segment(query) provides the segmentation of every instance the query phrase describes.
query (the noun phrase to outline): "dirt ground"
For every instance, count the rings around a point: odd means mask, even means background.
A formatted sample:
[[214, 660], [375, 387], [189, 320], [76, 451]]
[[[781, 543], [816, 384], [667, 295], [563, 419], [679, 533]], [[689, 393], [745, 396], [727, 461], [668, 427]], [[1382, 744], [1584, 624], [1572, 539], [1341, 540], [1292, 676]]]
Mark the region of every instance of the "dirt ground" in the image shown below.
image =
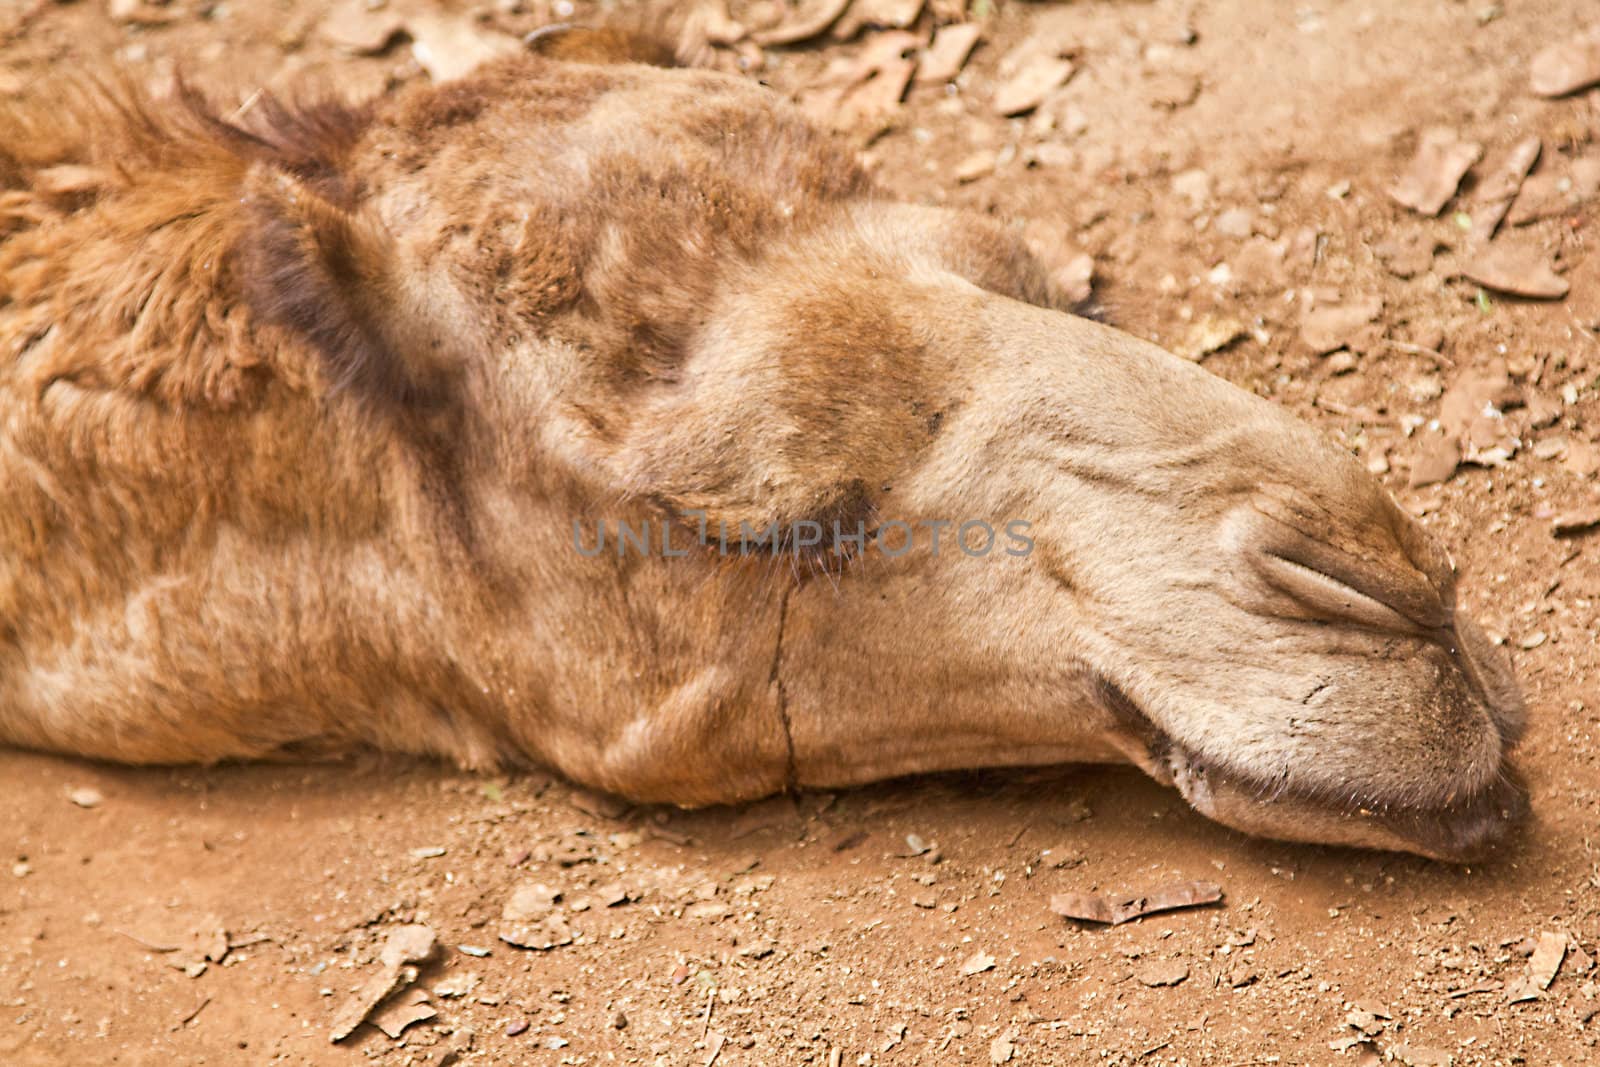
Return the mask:
[[[1480, 870], [1403, 857], [1253, 841], [1209, 823], [1132, 770], [1095, 768], [945, 776], [702, 812], [627, 808], [536, 775], [488, 780], [425, 763], [366, 756], [335, 765], [130, 770], [0, 751], [0, 1064], [769, 1064], [1104, 1063], [1109, 1064], [1600, 1063], [1600, 700], [1595, 694], [1600, 502], [1600, 339], [1600, 89], [1547, 100], [1529, 91], [1535, 54], [1600, 21], [1592, 0], [1021, 1], [970, 4], [982, 37], [954, 82], [913, 83], [902, 103], [867, 108], [848, 90], [850, 65], [892, 31], [872, 26], [780, 47], [706, 45], [701, 57], [750, 71], [839, 125], [869, 153], [885, 186], [910, 199], [965, 204], [1021, 221], [1070, 282], [1092, 257], [1096, 296], [1110, 319], [1292, 409], [1350, 446], [1461, 562], [1466, 607], [1512, 649], [1533, 713], [1522, 754], [1537, 816], [1522, 842]], [[52, 70], [125, 64], [158, 79], [178, 68], [227, 95], [327, 78], [356, 95], [427, 77], [404, 33], [347, 47], [369, 18], [303, 0], [33, 3], [0, 2], [0, 92], [20, 92]], [[430, 926], [440, 945], [395, 1009], [437, 1012], [391, 1038], [367, 1023], [337, 1046], [329, 1033], [352, 992], [381, 972], [384, 940], [410, 922]], [[1507, 155], [1532, 136], [1543, 151], [1489, 249], [1514, 252], [1518, 285], [1552, 265], [1571, 287], [1565, 299], [1523, 300], [1481, 288], [1484, 226]], [[1140, 892], [1184, 878], [1218, 882], [1224, 902], [1104, 929], [1052, 915], [1050, 896], [1069, 891]], [[1437, 218], [1392, 199], [1431, 128], [1446, 128], [1477, 162]], [[511, 1], [475, 8], [389, 4], [397, 19], [445, 11], [470, 16], [471, 40], [593, 14], [595, 5]], [[1017, 67], [1059, 78], [1071, 77], [1020, 118], [997, 115], [994, 97]], [[530, 950], [501, 941], [512, 896], [552, 942]], [[910, 29], [919, 43], [964, 6], [932, 0]], [[790, 16], [779, 4], [732, 3], [747, 29]], [[1567, 953], [1548, 989], [1526, 983], [1563, 944]], [[921, 3], [856, 3], [888, 20]]]

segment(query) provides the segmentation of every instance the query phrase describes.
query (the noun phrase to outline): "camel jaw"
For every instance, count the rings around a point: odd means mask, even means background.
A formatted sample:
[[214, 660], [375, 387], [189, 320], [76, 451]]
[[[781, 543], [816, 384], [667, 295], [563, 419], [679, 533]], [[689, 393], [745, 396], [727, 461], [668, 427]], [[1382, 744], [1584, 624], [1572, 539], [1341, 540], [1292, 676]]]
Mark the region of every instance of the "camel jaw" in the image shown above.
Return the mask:
[[1174, 788], [1194, 810], [1213, 821], [1254, 836], [1286, 841], [1405, 852], [1448, 863], [1480, 862], [1492, 856], [1510, 833], [1526, 821], [1531, 811], [1526, 784], [1507, 758], [1495, 779], [1485, 787], [1433, 807], [1364, 803], [1358, 798], [1320, 797], [1291, 788], [1284, 780], [1268, 782], [1222, 768], [1162, 731], [1138, 706], [1118, 692], [1113, 702], [1120, 727], [1114, 745], [1133, 763], [1159, 783]]

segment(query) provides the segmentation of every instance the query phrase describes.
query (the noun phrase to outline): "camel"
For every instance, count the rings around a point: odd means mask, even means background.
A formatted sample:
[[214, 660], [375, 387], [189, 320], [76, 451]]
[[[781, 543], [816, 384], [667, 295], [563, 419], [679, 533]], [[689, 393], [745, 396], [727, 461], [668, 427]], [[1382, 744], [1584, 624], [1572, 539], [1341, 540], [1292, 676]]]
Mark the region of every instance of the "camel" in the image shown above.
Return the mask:
[[1455, 565], [1351, 455], [1284, 410], [1150, 344], [1076, 313], [1010, 227], [981, 216], [896, 202], [875, 186], [852, 151], [768, 90], [735, 76], [661, 66], [631, 38], [555, 34], [458, 82], [408, 88], [368, 106], [261, 99], [227, 119], [189, 88], [158, 98], [127, 87], [63, 89], [0, 116], [0, 744], [137, 765], [324, 757], [362, 747], [433, 756], [475, 769], [536, 765], [637, 801], [706, 806], [947, 769], [1099, 762], [1133, 763], [1210, 818], [1254, 835], [1471, 859], [1508, 835], [1528, 806], [1509, 755], [1523, 728], [1524, 706], [1506, 656], [1456, 609]]

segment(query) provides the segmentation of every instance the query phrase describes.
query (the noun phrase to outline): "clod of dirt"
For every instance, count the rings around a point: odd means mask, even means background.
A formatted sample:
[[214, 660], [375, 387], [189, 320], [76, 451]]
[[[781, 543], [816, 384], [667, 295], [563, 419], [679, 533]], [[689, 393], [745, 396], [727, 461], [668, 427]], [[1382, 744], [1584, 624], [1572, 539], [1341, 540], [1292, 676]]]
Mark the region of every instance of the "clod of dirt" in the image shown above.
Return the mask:
[[1510, 243], [1502, 241], [1491, 245], [1469, 261], [1461, 271], [1465, 277], [1487, 288], [1517, 296], [1538, 299], [1560, 299], [1569, 292], [1569, 283], [1552, 269], [1542, 251], [1527, 243]]
[[931, 44], [919, 57], [915, 79], [918, 83], [934, 83], [950, 81], [959, 75], [981, 36], [981, 27], [976, 23], [959, 23], [942, 27], [934, 34]]
[[1409, 482], [1413, 488], [1442, 483], [1449, 480], [1456, 472], [1461, 462], [1461, 450], [1458, 442], [1453, 436], [1435, 436], [1427, 440], [1419, 457], [1412, 465]]
[[406, 23], [402, 16], [388, 8], [374, 9], [364, 0], [346, 0], [334, 7], [320, 23], [318, 30], [322, 37], [345, 52], [357, 55], [375, 55], [386, 50], [405, 29]]
[[437, 944], [436, 936], [430, 927], [418, 923], [399, 927], [391, 931], [380, 954], [380, 971], [367, 979], [337, 1011], [332, 1022], [330, 1040], [336, 1043], [350, 1036], [375, 1009], [397, 991], [411, 984], [416, 979], [416, 971], [409, 964], [421, 963], [433, 955]]
[[1491, 239], [1520, 191], [1525, 180], [1541, 154], [1542, 146], [1539, 138], [1531, 137], [1517, 143], [1509, 152], [1498, 168], [1480, 184], [1475, 194], [1472, 212], [1472, 239], [1481, 244]]
[[1390, 237], [1373, 246], [1372, 250], [1389, 272], [1402, 279], [1408, 279], [1426, 272], [1432, 266], [1438, 242], [1430, 233], [1419, 231]]
[[1453, 131], [1432, 129], [1422, 135], [1414, 157], [1398, 181], [1388, 190], [1390, 197], [1403, 206], [1427, 216], [1437, 216], [1447, 202], [1455, 193], [1467, 171], [1482, 157], [1483, 151], [1481, 144], [1459, 139]]
[[81, 808], [90, 809], [97, 807], [104, 801], [104, 793], [93, 787], [81, 787], [71, 790], [68, 794], [68, 801]]
[[1535, 55], [1530, 67], [1530, 87], [1534, 93], [1547, 97], [1563, 96], [1600, 83], [1600, 27], [1595, 27], [1577, 38], [1549, 46]]
[[227, 955], [230, 949], [228, 936], [220, 918], [212, 915], [198, 917], [178, 940], [176, 948], [167, 958], [168, 965], [180, 970], [192, 978], [198, 977], [206, 971], [208, 962], [221, 962]]
[[1195, 907], [1215, 903], [1224, 899], [1221, 887], [1213, 883], [1190, 881], [1163, 885], [1143, 895], [1114, 897], [1101, 894], [1067, 893], [1052, 895], [1050, 902], [1051, 911], [1064, 917], [1090, 922], [1117, 925], [1139, 917], [1160, 912]]
[[525, 883], [516, 888], [503, 907], [501, 917], [505, 921], [516, 923], [537, 922], [548, 917], [561, 897], [561, 892], [539, 883]]
[[407, 1027], [436, 1017], [438, 1013], [429, 1003], [426, 990], [414, 989], [392, 999], [383, 1006], [369, 1015], [368, 1021], [392, 1039], [398, 1039]]
[[1189, 975], [1189, 967], [1180, 960], [1153, 960], [1141, 963], [1134, 972], [1136, 978], [1141, 984], [1151, 988], [1174, 986], [1184, 981]]
[[1067, 82], [1076, 68], [1070, 59], [1050, 51], [1040, 51], [1035, 44], [1025, 44], [1002, 60], [1001, 70], [1009, 72], [994, 93], [990, 104], [997, 115], [1008, 117], [1032, 111], [1052, 92]]
[[961, 975], [970, 976], [993, 969], [996, 963], [996, 957], [980, 951], [974, 953], [963, 962], [960, 968]]
[[484, 62], [517, 51], [520, 46], [514, 38], [481, 29], [469, 18], [437, 15], [415, 15], [406, 20], [405, 27], [413, 40], [413, 54], [417, 62], [437, 83], [462, 77]]
[[564, 915], [557, 911], [538, 922], [518, 923], [503, 928], [498, 936], [501, 941], [514, 947], [538, 951], [545, 951], [572, 943], [573, 935]]
[[1383, 300], [1377, 296], [1336, 304], [1316, 307], [1305, 314], [1302, 320], [1300, 337], [1317, 354], [1322, 355], [1357, 343], [1358, 335], [1368, 331], [1364, 329], [1377, 319], [1383, 308]]
[[752, 33], [752, 39], [758, 44], [764, 46], [782, 46], [806, 41], [827, 31], [843, 14], [852, 0], [816, 0], [811, 3], [802, 5], [791, 20], [774, 27]]
[[1503, 415], [1506, 410], [1524, 405], [1522, 392], [1510, 380], [1503, 360], [1493, 359], [1486, 366], [1465, 368], [1441, 397], [1438, 421], [1446, 436], [1460, 445], [1460, 461], [1485, 466], [1504, 465], [1521, 447], [1521, 439], [1515, 428]]

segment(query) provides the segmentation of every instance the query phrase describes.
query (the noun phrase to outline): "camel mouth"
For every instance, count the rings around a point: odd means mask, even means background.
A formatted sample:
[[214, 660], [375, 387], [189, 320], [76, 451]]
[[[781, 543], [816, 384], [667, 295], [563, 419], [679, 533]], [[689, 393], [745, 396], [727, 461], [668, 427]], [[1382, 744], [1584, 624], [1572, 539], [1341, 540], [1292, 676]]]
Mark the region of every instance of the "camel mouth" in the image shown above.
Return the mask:
[[1405, 852], [1448, 863], [1481, 862], [1489, 857], [1532, 812], [1527, 787], [1504, 748], [1496, 775], [1475, 789], [1446, 794], [1438, 803], [1401, 803], [1307, 788], [1293, 781], [1287, 773], [1270, 780], [1207, 757], [1164, 731], [1126, 692], [1101, 680], [1101, 696], [1118, 721], [1117, 745], [1132, 762], [1157, 782], [1176, 789], [1191, 807], [1211, 820], [1252, 835], [1286, 841]]
[[1165, 752], [1164, 768], [1174, 787], [1195, 810], [1220, 823], [1254, 835], [1285, 840], [1412, 853], [1446, 863], [1479, 863], [1492, 857], [1514, 828], [1525, 821], [1531, 810], [1527, 787], [1508, 760], [1490, 785], [1435, 807], [1364, 803], [1359, 800], [1323, 797], [1296, 790], [1283, 782], [1267, 783], [1231, 773], [1203, 760], [1176, 743]]

